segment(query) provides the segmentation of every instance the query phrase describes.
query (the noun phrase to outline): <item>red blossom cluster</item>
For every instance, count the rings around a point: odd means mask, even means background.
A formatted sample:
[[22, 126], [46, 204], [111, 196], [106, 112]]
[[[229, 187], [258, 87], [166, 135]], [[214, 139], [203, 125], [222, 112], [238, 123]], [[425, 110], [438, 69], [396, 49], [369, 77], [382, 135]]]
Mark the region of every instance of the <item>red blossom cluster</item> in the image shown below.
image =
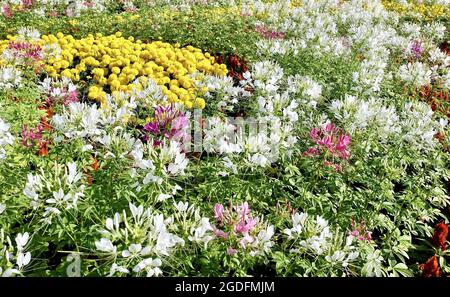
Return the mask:
[[[414, 91], [412, 95], [414, 96], [418, 95], [431, 106], [432, 110], [439, 112], [445, 115], [450, 118], [450, 103], [449, 92], [442, 88], [443, 87], [438, 85], [433, 81], [430, 85], [423, 86], [419, 89]], [[444, 42], [440, 45], [440, 49], [450, 57], [450, 46], [448, 42]]]
[[85, 168], [84, 173], [87, 178], [88, 184], [91, 185], [92, 185], [94, 181], [93, 177], [90, 172], [93, 171], [97, 171], [100, 169], [100, 165], [98, 159], [93, 156], [92, 155], [92, 160], [90, 168], [90, 170], [86, 169]]
[[[445, 252], [447, 246], [447, 242], [448, 232], [449, 227], [443, 222], [439, 222], [435, 227], [433, 236], [431, 240], [434, 246], [435, 246]], [[439, 277], [442, 275], [442, 271], [439, 266], [439, 263], [437, 259], [436, 255], [432, 256], [426, 263], [419, 265], [419, 269], [422, 270], [422, 276], [427, 277]]]
[[244, 79], [243, 74], [249, 70], [248, 66], [246, 61], [233, 54], [228, 56], [228, 58], [226, 58], [222, 56], [216, 56], [215, 59], [216, 63], [222, 64], [227, 62], [229, 71], [227, 75], [233, 78], [234, 78], [238, 81], [240, 81]]
[[428, 103], [431, 107], [433, 111], [437, 111], [445, 115], [450, 118], [450, 100], [448, 92], [435, 86], [432, 85], [422, 86], [419, 92], [420, 97]]
[[443, 222], [439, 222], [435, 227], [435, 230], [432, 238], [432, 242], [436, 247], [441, 249], [442, 251], [446, 250], [446, 243], [448, 235], [449, 229], [447, 225]]
[[438, 261], [436, 255], [435, 255], [432, 257], [424, 264], [419, 265], [419, 267], [422, 271], [422, 276], [427, 277], [440, 277], [442, 274], [442, 272], [439, 266]]

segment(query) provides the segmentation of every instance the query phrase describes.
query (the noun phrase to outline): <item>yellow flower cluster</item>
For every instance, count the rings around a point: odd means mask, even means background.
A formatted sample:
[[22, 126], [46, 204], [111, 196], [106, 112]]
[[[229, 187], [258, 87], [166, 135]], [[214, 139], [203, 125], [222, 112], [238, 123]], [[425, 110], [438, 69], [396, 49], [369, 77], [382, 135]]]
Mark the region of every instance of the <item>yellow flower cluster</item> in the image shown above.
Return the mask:
[[205, 102], [200, 96], [204, 94], [205, 90], [197, 90], [194, 85], [196, 80], [190, 75], [196, 72], [225, 76], [228, 72], [225, 64], [216, 64], [213, 57], [208, 53], [204, 53], [199, 49], [189, 46], [182, 48], [177, 44], [173, 45], [159, 41], [144, 44], [140, 39], [135, 41], [133, 37], [125, 38], [119, 32], [110, 36], [95, 35], [91, 34], [85, 38], [77, 40], [71, 36], [60, 33], [41, 37], [44, 44], [58, 43], [62, 50], [60, 57], [48, 59], [45, 69], [51, 77], [66, 76], [75, 81], [81, 80], [84, 76], [88, 79], [92, 79], [94, 83], [89, 89], [87, 97], [103, 102], [106, 98], [106, 92], [110, 91], [113, 95], [121, 91], [130, 92], [134, 89], [140, 90], [143, 86], [140, 82], [134, 83], [136, 79], [145, 80], [150, 77], [160, 86], [170, 102], [181, 102], [189, 108], [204, 108]]
[[[205, 108], [205, 101], [201, 96], [208, 90], [196, 88], [195, 83], [197, 79], [201, 79], [203, 74], [213, 74], [219, 76], [226, 76], [228, 71], [225, 64], [217, 64], [211, 55], [191, 46], [181, 48], [179, 44], [173, 45], [159, 41], [145, 43], [132, 37], [124, 38], [118, 31], [115, 35], [106, 36], [89, 34], [86, 38], [76, 39], [70, 35], [59, 33], [55, 35], [45, 35], [37, 42], [42, 46], [57, 43], [61, 49], [61, 54], [56, 57], [51, 57], [46, 60], [44, 70], [53, 78], [64, 76], [76, 81], [84, 81], [91, 85], [88, 90], [88, 98], [101, 102], [105, 101], [107, 92], [118, 97], [121, 91], [126, 93], [135, 90], [140, 91], [149, 77], [160, 86], [170, 102], [183, 104], [189, 108]], [[0, 44], [0, 52], [9, 43], [2, 40]]]
[[[3, 53], [6, 48], [7, 48], [10, 41], [11, 40], [0, 40], [0, 54]], [[0, 66], [5, 66], [7, 65], [7, 61], [1, 57], [0, 58]]]
[[419, 16], [423, 19], [428, 21], [432, 20], [436, 18], [446, 18], [450, 17], [450, 8], [444, 5], [436, 4], [426, 5], [428, 4], [419, 4], [414, 2], [406, 4], [401, 4], [396, 1], [388, 0], [382, 0], [382, 3], [386, 10], [395, 11], [401, 15], [412, 16], [416, 15]]

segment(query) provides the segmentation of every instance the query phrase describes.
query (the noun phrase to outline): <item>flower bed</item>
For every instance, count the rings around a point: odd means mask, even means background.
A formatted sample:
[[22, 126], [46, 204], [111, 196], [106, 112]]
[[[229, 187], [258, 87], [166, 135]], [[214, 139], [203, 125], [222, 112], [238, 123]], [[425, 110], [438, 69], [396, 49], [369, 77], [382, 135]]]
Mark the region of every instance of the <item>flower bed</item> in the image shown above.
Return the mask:
[[[445, 276], [450, 274], [448, 241], [450, 176], [449, 131], [450, 58], [446, 1], [411, 5], [421, 11], [423, 7], [446, 7], [411, 19], [393, 1], [308, 1], [170, 1], [77, 1], [71, 6], [60, 0], [53, 10], [39, 1], [2, 1], [0, 56], [0, 261], [1, 276]], [[29, 18], [30, 27], [19, 27], [22, 19]]]

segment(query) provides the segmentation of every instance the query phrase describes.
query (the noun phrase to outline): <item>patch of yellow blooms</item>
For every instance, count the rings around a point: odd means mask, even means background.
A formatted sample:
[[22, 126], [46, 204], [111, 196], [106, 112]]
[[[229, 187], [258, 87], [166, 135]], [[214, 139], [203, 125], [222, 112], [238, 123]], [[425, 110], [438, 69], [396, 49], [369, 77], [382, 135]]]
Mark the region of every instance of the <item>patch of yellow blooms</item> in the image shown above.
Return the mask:
[[402, 15], [418, 15], [425, 20], [432, 20], [436, 18], [441, 18], [450, 17], [450, 8], [444, 5], [436, 4], [428, 4], [408, 3], [407, 5], [401, 4], [395, 1], [389, 0], [382, 0], [382, 3], [386, 10], [394, 11]]
[[[104, 103], [108, 92], [115, 97], [119, 97], [121, 91], [127, 93], [142, 90], [148, 78], [152, 79], [161, 87], [169, 102], [184, 104], [188, 108], [205, 108], [205, 101], [201, 97], [207, 92], [206, 88], [199, 89], [195, 85], [196, 80], [201, 79], [205, 73], [220, 76], [226, 76], [228, 72], [225, 64], [217, 64], [211, 55], [191, 46], [181, 48], [179, 44], [173, 45], [159, 41], [145, 43], [132, 37], [124, 38], [118, 31], [115, 35], [106, 36], [89, 34], [86, 38], [76, 39], [70, 35], [59, 33], [55, 35], [43, 35], [38, 42], [41, 46], [57, 43], [61, 48], [61, 54], [57, 57], [51, 57], [45, 61], [44, 69], [51, 78], [67, 77], [76, 82], [82, 80], [90, 84], [88, 91], [88, 98]], [[0, 42], [0, 53], [7, 45], [9, 40]]]

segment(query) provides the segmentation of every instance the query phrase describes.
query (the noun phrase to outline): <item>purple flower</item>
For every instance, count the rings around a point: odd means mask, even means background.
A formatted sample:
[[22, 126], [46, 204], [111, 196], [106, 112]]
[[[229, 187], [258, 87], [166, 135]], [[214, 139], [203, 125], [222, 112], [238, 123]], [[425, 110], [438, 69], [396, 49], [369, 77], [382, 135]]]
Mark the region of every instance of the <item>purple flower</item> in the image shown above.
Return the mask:
[[423, 44], [419, 41], [415, 40], [411, 43], [411, 51], [416, 58], [420, 58], [421, 57], [424, 50]]
[[67, 106], [68, 105], [72, 103], [74, 103], [79, 102], [78, 95], [76, 89], [65, 94], [64, 99], [64, 100], [63, 104]]
[[9, 43], [8, 48], [8, 49], [12, 50], [15, 56], [21, 58], [32, 59], [30, 60], [38, 61], [42, 59], [43, 57], [42, 48], [38, 45], [34, 45], [28, 42], [16, 42], [14, 41]]
[[215, 203], [214, 209], [216, 221], [217, 220], [220, 222], [224, 221], [223, 220], [223, 216], [224, 208], [222, 204], [217, 203], [216, 205]]
[[171, 105], [155, 107], [155, 111], [154, 116], [152, 121], [144, 125], [143, 131], [145, 132], [144, 141], [148, 141], [150, 137], [148, 136], [152, 134], [154, 140], [153, 143], [154, 146], [159, 146], [165, 138], [166, 139], [173, 140], [183, 142], [189, 141], [189, 135], [187, 132], [189, 124], [187, 117], [181, 111], [175, 110], [174, 105]]

